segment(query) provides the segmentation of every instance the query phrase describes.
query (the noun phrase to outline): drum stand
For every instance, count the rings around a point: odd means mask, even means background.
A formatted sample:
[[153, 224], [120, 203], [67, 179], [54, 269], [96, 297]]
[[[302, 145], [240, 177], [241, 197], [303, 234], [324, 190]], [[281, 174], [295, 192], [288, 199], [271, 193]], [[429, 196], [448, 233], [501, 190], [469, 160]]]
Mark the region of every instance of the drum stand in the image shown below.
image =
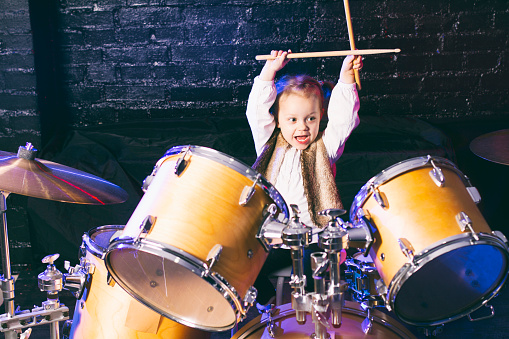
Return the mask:
[[[342, 321], [342, 309], [344, 302], [344, 292], [348, 289], [348, 284], [341, 280], [340, 270], [341, 260], [341, 251], [348, 248], [350, 239], [357, 244], [362, 245], [365, 249], [370, 247], [372, 242], [372, 235], [366, 227], [347, 228], [339, 217], [347, 211], [336, 209], [323, 210], [320, 215], [330, 217], [329, 225], [319, 234], [318, 245], [326, 252], [319, 252], [311, 254], [311, 268], [313, 272], [314, 288], [314, 293], [306, 293], [305, 289], [306, 283], [303, 267], [303, 249], [309, 245], [312, 234], [310, 228], [300, 223], [298, 214], [300, 213], [296, 205], [290, 205], [293, 215], [287, 227], [283, 229], [281, 236], [283, 244], [291, 251], [293, 273], [289, 284], [293, 288], [292, 297], [292, 307], [295, 311], [296, 321], [302, 326], [306, 321], [306, 314], [310, 313], [316, 330], [310, 337], [314, 339], [330, 339], [329, 330], [331, 323], [334, 328], [340, 328]], [[271, 337], [275, 336], [274, 329], [275, 325], [271, 319], [273, 308], [267, 310], [268, 315], [267, 329]], [[368, 308], [368, 315], [361, 325], [364, 333], [370, 332], [372, 325], [371, 315]], [[329, 276], [327, 285], [327, 270]]]
[[[1, 238], [3, 275], [0, 280], [3, 295], [5, 303], [5, 314], [0, 315], [0, 332], [4, 333], [6, 339], [28, 339], [32, 329], [27, 327], [50, 324], [50, 339], [59, 339], [59, 321], [65, 320], [69, 318], [69, 309], [58, 301], [58, 293], [62, 288], [62, 275], [52, 263], [59, 255], [48, 256], [43, 259], [43, 263], [48, 263], [47, 269], [38, 276], [40, 291], [46, 291], [48, 296], [47, 301], [43, 302], [41, 307], [35, 307], [30, 311], [27, 310], [23, 311], [15, 310], [14, 299], [14, 280], [11, 273], [10, 255], [6, 214], [7, 209], [6, 204], [6, 200], [10, 192], [1, 191], [0, 204], [0, 211], [2, 218]], [[25, 332], [21, 333], [21, 329], [28, 328]]]

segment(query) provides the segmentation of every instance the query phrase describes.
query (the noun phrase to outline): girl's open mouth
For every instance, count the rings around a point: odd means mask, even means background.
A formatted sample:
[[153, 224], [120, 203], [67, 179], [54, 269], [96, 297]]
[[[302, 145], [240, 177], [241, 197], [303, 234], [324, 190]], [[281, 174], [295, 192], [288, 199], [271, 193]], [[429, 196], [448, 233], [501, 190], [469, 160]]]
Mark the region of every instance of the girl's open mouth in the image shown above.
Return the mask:
[[303, 144], [307, 143], [308, 139], [309, 141], [309, 136], [296, 136], [295, 138], [299, 143]]

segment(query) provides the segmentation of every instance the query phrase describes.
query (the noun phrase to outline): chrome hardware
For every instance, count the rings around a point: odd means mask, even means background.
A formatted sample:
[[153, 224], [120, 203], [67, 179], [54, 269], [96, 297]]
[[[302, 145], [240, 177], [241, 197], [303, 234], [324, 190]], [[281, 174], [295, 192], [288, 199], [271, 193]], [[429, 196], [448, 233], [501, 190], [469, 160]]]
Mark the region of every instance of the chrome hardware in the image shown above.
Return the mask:
[[379, 191], [378, 187], [374, 187], [372, 188], [374, 192], [373, 195], [375, 200], [379, 205], [381, 207], [384, 209], [388, 208], [388, 205], [387, 200], [384, 193]]
[[465, 212], [461, 211], [456, 216], [456, 220], [462, 232], [464, 232], [468, 227], [468, 231], [471, 232], [473, 238], [477, 241], [479, 241], [479, 237], [478, 236], [474, 231], [472, 226], [472, 222], [468, 215]]
[[62, 290], [63, 275], [53, 264], [55, 260], [59, 258], [60, 255], [58, 254], [48, 255], [42, 259], [42, 263], [48, 264], [46, 270], [38, 275], [38, 286], [41, 291], [45, 291], [49, 293], [54, 293]]
[[470, 186], [465, 188], [467, 189], [467, 191], [471, 197], [473, 201], [477, 204], [481, 201], [481, 197], [479, 192], [478, 191], [476, 187]]
[[147, 215], [143, 220], [139, 226], [137, 230], [137, 232], [132, 239], [134, 242], [138, 241], [143, 233], [149, 233], [153, 227], [157, 219], [157, 217], [149, 215]]
[[273, 317], [274, 316], [277, 310], [275, 306], [273, 305], [267, 305], [267, 306], [263, 311], [262, 315], [261, 320], [263, 323], [267, 318], [266, 325], [267, 331], [269, 334], [271, 338], [275, 338], [276, 334], [274, 330], [275, 325]]
[[333, 220], [346, 213], [346, 210], [340, 209], [327, 209], [319, 212], [319, 215], [330, 217]]
[[508, 243], [508, 239], [506, 237], [502, 232], [498, 231], [492, 231], [492, 234], [500, 239], [505, 243]]
[[347, 228], [346, 230], [348, 234], [349, 242], [349, 247], [353, 247], [363, 249], [365, 258], [368, 254], [375, 240], [373, 234], [376, 229], [372, 224], [370, 216], [368, 211], [364, 211], [361, 207], [357, 212], [357, 216], [359, 220], [359, 224], [355, 227]]
[[140, 227], [143, 233], [150, 233], [157, 219], [158, 218], [150, 215], [148, 215], [143, 221]]
[[174, 173], [175, 174], [178, 176], [180, 176], [187, 166], [188, 164], [189, 159], [186, 160], [186, 157], [190, 151], [190, 146], [189, 146], [184, 149], [184, 153], [181, 158], [179, 158], [176, 162]]
[[361, 328], [364, 333], [366, 334], [370, 333], [373, 325], [371, 313], [371, 307], [363, 303], [361, 303], [361, 308], [365, 311], [367, 311], [367, 316], [363, 321], [361, 324]]
[[445, 178], [442, 171], [435, 163], [432, 158], [428, 154], [428, 159], [433, 167], [433, 168], [429, 173], [430, 176], [435, 184], [439, 187], [443, 187], [445, 183]]
[[495, 315], [494, 307], [491, 305], [485, 304], [484, 306], [490, 309], [490, 314], [486, 316], [478, 317], [480, 318], [475, 318], [475, 319], [471, 317], [471, 314], [468, 314], [468, 317], [469, 321], [474, 322], [476, 321], [483, 320], [491, 318]]
[[375, 287], [377, 292], [382, 298], [388, 310], [391, 311], [391, 307], [390, 306], [388, 302], [387, 304], [387, 297], [388, 289], [386, 285], [382, 279], [376, 279], [375, 282]]
[[278, 210], [276, 204], [272, 204], [266, 207], [264, 214], [264, 220], [257, 232], [256, 237], [260, 242], [264, 248], [267, 253], [271, 248], [278, 248], [282, 243], [282, 233], [283, 229], [287, 226], [287, 224], [280, 222], [275, 219], [275, 216]]
[[36, 156], [36, 152], [39, 151], [33, 147], [32, 143], [28, 142], [27, 142], [25, 146], [19, 146], [18, 150], [17, 155], [18, 158], [30, 160], [34, 160]]
[[89, 260], [84, 257], [80, 257], [80, 263], [74, 267], [70, 267], [69, 261], [64, 261], [64, 266], [69, 273], [65, 273], [63, 276], [64, 283], [63, 288], [73, 293], [77, 299], [81, 299], [81, 298], [85, 284], [89, 275], [92, 275], [95, 271], [95, 265], [90, 262]]
[[218, 261], [223, 249], [222, 245], [219, 244], [215, 244], [209, 252], [206, 259], [207, 263], [208, 264], [206, 268], [205, 273], [208, 274], [217, 261]]
[[398, 243], [403, 254], [411, 261], [413, 260], [415, 251], [411, 243], [405, 238], [399, 238], [398, 241]]
[[259, 182], [262, 174], [258, 174], [252, 186], [245, 186], [242, 192], [239, 200], [239, 204], [240, 206], [244, 206], [247, 204], [254, 194], [256, 190], [256, 186]]
[[113, 278], [109, 272], [108, 271], [107, 278], [107, 283], [110, 287], [114, 287], [116, 285], [116, 281]]
[[252, 286], [251, 286], [246, 293], [243, 300], [244, 306], [245, 307], [249, 307], [253, 306], [254, 302], [256, 301], [257, 295], [258, 293], [256, 288]]

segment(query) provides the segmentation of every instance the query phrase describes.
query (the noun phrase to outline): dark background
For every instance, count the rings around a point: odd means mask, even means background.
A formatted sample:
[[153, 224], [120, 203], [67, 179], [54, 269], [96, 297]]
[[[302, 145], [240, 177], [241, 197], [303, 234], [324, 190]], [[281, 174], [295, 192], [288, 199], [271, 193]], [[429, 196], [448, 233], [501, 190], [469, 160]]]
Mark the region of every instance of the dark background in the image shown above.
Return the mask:
[[[339, 50], [349, 49], [343, 1], [255, 0], [204, 1], [180, 0], [0, 0], [0, 150], [15, 153], [20, 145], [31, 142], [40, 150], [39, 157], [84, 170], [111, 181], [127, 190], [131, 197], [125, 204], [102, 207], [57, 203], [11, 194], [7, 213], [13, 270], [19, 272], [36, 271], [43, 256], [57, 251], [74, 264], [82, 233], [91, 228], [108, 224], [125, 224], [141, 196], [140, 184], [164, 151], [172, 146], [189, 143], [213, 147], [251, 165], [255, 155], [251, 137], [244, 115], [247, 97], [253, 80], [264, 64], [253, 59], [258, 54], [268, 54], [271, 49], [290, 49], [295, 52]], [[453, 160], [479, 190], [483, 199], [480, 207], [492, 229], [509, 231], [504, 213], [507, 202], [508, 168], [477, 157], [468, 149], [472, 139], [489, 132], [509, 128], [508, 5], [506, 0], [432, 0], [428, 1], [350, 0], [350, 6], [357, 49], [400, 48], [402, 53], [366, 56], [361, 74], [361, 126], [354, 132], [338, 170], [345, 185], [344, 201], [349, 202], [365, 181], [389, 165], [401, 160], [430, 152]], [[291, 61], [284, 71], [290, 73], [307, 73], [321, 80], [336, 81], [342, 58], [318, 58]], [[429, 144], [404, 143], [416, 135], [422, 136]], [[404, 132], [414, 127], [418, 130], [409, 135]]]

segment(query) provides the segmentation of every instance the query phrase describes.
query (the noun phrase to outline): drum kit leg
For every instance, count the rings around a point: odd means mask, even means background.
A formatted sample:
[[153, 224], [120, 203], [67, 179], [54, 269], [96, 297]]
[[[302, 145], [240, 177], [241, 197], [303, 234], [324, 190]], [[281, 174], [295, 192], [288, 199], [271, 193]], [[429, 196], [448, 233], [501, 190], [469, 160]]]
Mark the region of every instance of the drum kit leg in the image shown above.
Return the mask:
[[[0, 153], [0, 161], [11, 162], [10, 169], [40, 185], [44, 180], [45, 188], [9, 187], [3, 193], [2, 255], [4, 272], [2, 287], [7, 313], [0, 317], [0, 330], [9, 338], [28, 338], [29, 332], [20, 330], [40, 324], [34, 318], [51, 324], [51, 338], [59, 338], [59, 322], [68, 319], [69, 310], [57, 300], [61, 289], [71, 290], [77, 298], [73, 319], [66, 322], [65, 338], [208, 338], [212, 332], [231, 330], [245, 319], [258, 294], [253, 285], [271, 249], [290, 250], [292, 260], [291, 303], [278, 306], [269, 305], [262, 314], [241, 328], [232, 338], [319, 338], [349, 337], [414, 338], [413, 333], [386, 312], [392, 312], [407, 325], [431, 328], [467, 316], [484, 306], [494, 310], [486, 303], [500, 291], [509, 271], [509, 251], [506, 237], [500, 232], [491, 230], [476, 206], [481, 196], [468, 180], [449, 160], [432, 156], [414, 158], [393, 165], [369, 180], [356, 196], [347, 222], [340, 217], [347, 211], [330, 209], [319, 212], [329, 219], [328, 226], [317, 233], [300, 222], [297, 205], [287, 206], [283, 198], [267, 180], [248, 166], [221, 152], [200, 146], [176, 146], [167, 151], [143, 183], [144, 194], [126, 225], [111, 225], [94, 228], [83, 235], [79, 265], [72, 267], [66, 262], [68, 273], [62, 274], [53, 265], [59, 255], [49, 255], [42, 260], [49, 265], [39, 276], [39, 288], [49, 296], [46, 302], [30, 311], [14, 311], [14, 283], [10, 272], [5, 199], [10, 192], [66, 202], [91, 203], [120, 203], [128, 198], [122, 189], [101, 179], [67, 168], [65, 179], [57, 173], [63, 166], [34, 158], [26, 146], [16, 155]], [[304, 249], [314, 242], [323, 250], [310, 255], [314, 292], [307, 292], [304, 268]], [[344, 252], [354, 248], [357, 253], [345, 261]]]

